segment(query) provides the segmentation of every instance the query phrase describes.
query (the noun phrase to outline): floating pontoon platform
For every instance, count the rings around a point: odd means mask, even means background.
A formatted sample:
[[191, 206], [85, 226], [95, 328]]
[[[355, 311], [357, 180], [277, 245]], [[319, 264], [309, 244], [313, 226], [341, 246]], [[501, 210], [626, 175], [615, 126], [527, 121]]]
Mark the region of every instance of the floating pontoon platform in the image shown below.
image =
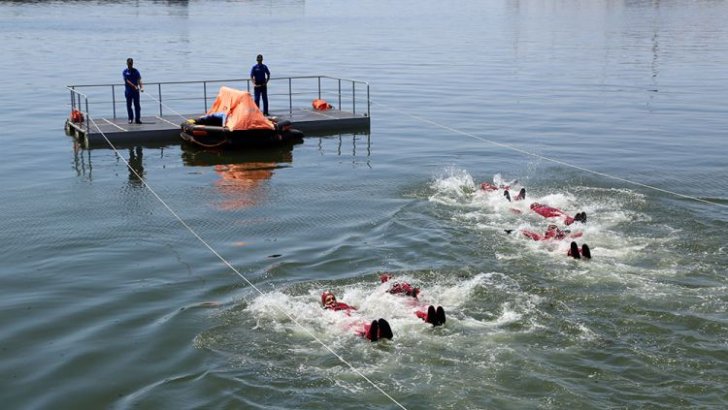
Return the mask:
[[[207, 110], [209, 102], [215, 98], [217, 91], [215, 84], [233, 86], [243, 84], [239, 89], [250, 89], [249, 79], [235, 79], [186, 82], [145, 83], [145, 91], [142, 95], [142, 124], [127, 124], [125, 100], [116, 101], [116, 93], [123, 97], [124, 86], [119, 84], [67, 86], [71, 93], [71, 109], [81, 111], [84, 117], [84, 122], [72, 122], [70, 118], [66, 120], [66, 132], [74, 137], [85, 149], [108, 147], [110, 142], [116, 146], [175, 143], [180, 143], [181, 122], [203, 116]], [[309, 136], [368, 131], [370, 126], [369, 97], [369, 85], [364, 82], [323, 76], [303, 77], [273, 78], [269, 87], [270, 115], [278, 121], [290, 120], [294, 127]], [[314, 110], [311, 105], [312, 100], [324, 98], [336, 108], [323, 111]], [[200, 112], [194, 113], [194, 108], [181, 111], [176, 106], [188, 107], [196, 104]], [[109, 89], [111, 94], [111, 103], [102, 104], [96, 101], [108, 100]], [[279, 88], [287, 88], [287, 93], [272, 93]], [[279, 86], [282, 81], [287, 81], [287, 87]], [[110, 113], [103, 114], [103, 106]], [[193, 114], [179, 114], [179, 112], [193, 112]], [[143, 115], [153, 110], [155, 114]], [[275, 109], [284, 106], [282, 110]]]

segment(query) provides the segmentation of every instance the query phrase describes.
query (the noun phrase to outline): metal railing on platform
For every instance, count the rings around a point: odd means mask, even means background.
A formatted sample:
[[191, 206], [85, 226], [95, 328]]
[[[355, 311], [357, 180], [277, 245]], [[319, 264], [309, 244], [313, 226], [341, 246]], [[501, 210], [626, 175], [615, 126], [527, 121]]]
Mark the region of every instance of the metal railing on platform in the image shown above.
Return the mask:
[[[325, 99], [336, 109], [370, 117], [370, 91], [368, 82], [325, 76], [299, 76], [297, 77], [274, 77], [270, 79], [268, 87], [269, 111], [280, 111], [283, 106], [290, 114], [297, 107], [310, 107], [313, 99]], [[171, 108], [178, 113], [191, 114], [195, 113], [204, 114], [216, 97], [220, 86], [225, 86], [252, 91], [251, 79], [239, 79], [159, 82], [144, 82], [145, 93], [152, 92], [158, 109], [159, 116], [163, 116], [166, 109]], [[69, 85], [71, 108], [82, 112], [87, 118], [91, 118], [91, 109], [95, 118], [111, 116], [115, 120], [120, 109], [123, 116], [126, 112], [125, 87], [123, 83], [106, 84]], [[149, 100], [143, 100], [143, 110]], [[88, 132], [88, 120], [85, 126]]]

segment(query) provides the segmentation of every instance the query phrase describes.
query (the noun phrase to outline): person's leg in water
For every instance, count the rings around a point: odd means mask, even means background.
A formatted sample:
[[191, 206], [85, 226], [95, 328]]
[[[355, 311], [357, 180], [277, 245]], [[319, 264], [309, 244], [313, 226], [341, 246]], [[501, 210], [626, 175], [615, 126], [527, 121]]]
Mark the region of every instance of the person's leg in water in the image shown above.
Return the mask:
[[378, 328], [379, 326], [378, 337], [380, 339], [385, 339], [383, 338], [390, 339], [390, 341], [393, 337], [393, 333], [389, 324], [385, 319], [381, 318], [379, 319], [378, 320]]

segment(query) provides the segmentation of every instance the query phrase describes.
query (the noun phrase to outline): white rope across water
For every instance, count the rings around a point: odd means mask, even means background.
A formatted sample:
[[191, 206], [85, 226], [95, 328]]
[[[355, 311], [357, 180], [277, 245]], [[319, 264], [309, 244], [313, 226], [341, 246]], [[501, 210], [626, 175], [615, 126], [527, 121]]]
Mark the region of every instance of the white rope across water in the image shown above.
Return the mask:
[[[119, 152], [113, 144], [101, 130], [94, 120], [89, 117], [87, 119], [98, 131], [115, 154], [124, 162], [127, 167], [142, 183], [161, 204], [201, 243], [221, 261], [225, 265], [262, 296], [265, 294], [241, 273], [221, 255], [172, 209], [154, 190], [147, 182], [129, 163]], [[276, 306], [273, 307], [286, 316], [301, 329], [335, 357], [396, 405], [401, 408], [406, 410], [406, 408], [346, 360], [320, 339], [310, 330], [304, 326], [293, 316], [288, 312]]]
[[186, 120], [188, 118], [183, 115], [165, 104], [161, 101], [150, 94], [144, 93], [142, 94], [145, 95], [153, 100], [157, 103], [181, 118]]
[[[615, 180], [629, 184], [698, 202], [728, 208], [728, 204], [724, 204], [664, 189], [651, 185], [641, 183], [576, 165], [560, 160], [538, 154], [506, 144], [497, 142], [474, 134], [456, 129], [429, 119], [406, 112], [378, 102], [372, 101], [372, 103], [386, 108], [391, 111], [400, 113], [421, 122], [430, 124], [436, 127], [458, 134], [465, 136], [503, 148], [511, 150], [529, 156], [595, 175]], [[187, 118], [151, 95], [147, 93], [147, 96], [170, 111], [181, 117], [183, 119]]]
[[728, 208], [728, 204], [724, 204], [692, 196], [633, 181], [623, 178], [579, 166], [563, 161], [541, 155], [515, 147], [511, 145], [501, 143], [467, 132], [456, 129], [429, 119], [412, 114], [392, 107], [385, 104], [371, 102], [374, 104], [381, 106], [391, 111], [396, 112], [414, 119], [454, 133], [462, 135], [503, 148], [504, 148], [543, 160], [603, 177], [612, 179], [637, 186], [661, 192], [683, 198], [707, 204], [724, 207]]

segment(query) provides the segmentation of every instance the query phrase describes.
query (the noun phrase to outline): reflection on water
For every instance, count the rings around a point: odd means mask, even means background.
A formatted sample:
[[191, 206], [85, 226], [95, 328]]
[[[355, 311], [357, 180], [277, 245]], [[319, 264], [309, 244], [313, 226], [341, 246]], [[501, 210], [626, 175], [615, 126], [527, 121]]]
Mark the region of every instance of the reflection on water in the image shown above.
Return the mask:
[[136, 187], [144, 185], [142, 182], [144, 177], [143, 156], [143, 149], [139, 146], [134, 147], [130, 147], [128, 150], [129, 154], [128, 164], [129, 174], [129, 180], [131, 185]]
[[351, 157], [355, 158], [365, 156], [367, 166], [370, 166], [369, 159], [371, 156], [371, 135], [369, 131], [341, 133], [319, 134], [313, 137], [307, 137], [306, 141], [316, 140], [317, 150], [323, 154], [326, 150], [324, 144], [332, 141], [336, 141], [336, 156], [342, 156], [349, 149], [347, 145], [350, 140]]
[[[157, 144], [144, 144], [143, 146], [139, 145], [133, 145], [121, 147], [117, 146], [111, 151], [107, 149], [98, 150], [97, 160], [102, 161], [109, 153], [113, 151], [114, 158], [128, 168], [128, 180], [133, 187], [143, 187], [143, 181], [146, 175], [143, 160], [144, 153], [143, 152], [144, 148], [151, 149], [153, 153], [159, 152], [159, 156], [154, 158], [165, 159], [165, 145]], [[92, 155], [95, 151], [84, 147], [82, 142], [74, 139], [73, 146], [73, 156], [72, 163], [77, 176], [82, 176], [86, 178], [90, 181], [93, 180], [93, 162]], [[128, 156], [124, 157], [124, 149], [128, 151]]]
[[202, 150], [183, 145], [182, 158], [185, 165], [194, 166], [212, 167], [219, 176], [214, 185], [224, 198], [218, 206], [224, 210], [232, 210], [248, 208], [257, 205], [266, 198], [267, 192], [265, 182], [272, 178], [276, 169], [287, 167], [292, 163], [293, 158], [292, 154], [293, 146], [278, 147], [270, 149], [246, 151], [218, 151]]
[[76, 176], [86, 176], [91, 180], [91, 172], [92, 168], [91, 166], [90, 151], [84, 150], [80, 142], [74, 139], [73, 148], [73, 166], [76, 172]]

